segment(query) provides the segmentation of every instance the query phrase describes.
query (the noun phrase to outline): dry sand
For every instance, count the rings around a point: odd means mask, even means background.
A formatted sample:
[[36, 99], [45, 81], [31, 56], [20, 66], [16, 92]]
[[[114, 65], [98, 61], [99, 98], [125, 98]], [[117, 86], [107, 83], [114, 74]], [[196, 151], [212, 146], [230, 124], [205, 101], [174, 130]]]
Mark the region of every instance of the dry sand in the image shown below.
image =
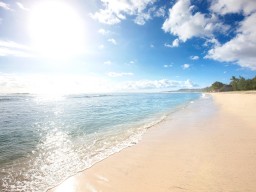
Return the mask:
[[89, 191], [94, 192], [163, 192], [167, 191], [176, 192], [184, 191], [195, 192], [256, 192], [256, 94], [232, 93], [218, 93], [212, 95], [212, 99], [203, 99], [192, 104], [180, 111], [170, 115], [166, 120], [152, 128], [146, 133], [140, 143], [132, 147], [126, 149], [98, 163], [92, 167], [68, 179], [51, 191], [58, 192], [85, 192]]

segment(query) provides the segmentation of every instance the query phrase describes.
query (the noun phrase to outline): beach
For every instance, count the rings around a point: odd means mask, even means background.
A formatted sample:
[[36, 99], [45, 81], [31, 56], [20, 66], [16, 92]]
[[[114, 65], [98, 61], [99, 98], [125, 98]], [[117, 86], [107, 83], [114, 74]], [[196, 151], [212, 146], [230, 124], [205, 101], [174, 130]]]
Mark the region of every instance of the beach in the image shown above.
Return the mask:
[[180, 110], [171, 114], [162, 122], [152, 127], [144, 134], [142, 139], [138, 144], [123, 150], [107, 158], [87, 169], [69, 178], [56, 187], [48, 191], [60, 192], [89, 191], [95, 192], [100, 191], [108, 192], [119, 191], [126, 192], [145, 191], [151, 192], [156, 191], [160, 192], [169, 191], [175, 192], [182, 191], [202, 192], [231, 191], [238, 191], [245, 192], [255, 191], [256, 187], [256, 129], [255, 125], [256, 109], [256, 96], [255, 92], [247, 92], [239, 93], [236, 92], [232, 93], [215, 93], [205, 96], [210, 98], [201, 99], [194, 102]]

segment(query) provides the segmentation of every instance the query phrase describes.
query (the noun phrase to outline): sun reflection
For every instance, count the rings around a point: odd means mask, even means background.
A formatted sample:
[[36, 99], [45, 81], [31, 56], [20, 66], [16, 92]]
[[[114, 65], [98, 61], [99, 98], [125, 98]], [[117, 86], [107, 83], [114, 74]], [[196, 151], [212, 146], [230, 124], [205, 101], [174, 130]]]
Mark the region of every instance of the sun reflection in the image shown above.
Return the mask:
[[[37, 149], [39, 153], [38, 157], [36, 159], [34, 167], [36, 167], [40, 170], [39, 173], [45, 177], [41, 179], [45, 179], [49, 186], [56, 185], [56, 182], [64, 181], [64, 179], [80, 170], [77, 164], [79, 161], [79, 155], [76, 151], [68, 133], [62, 130], [61, 125], [56, 121], [50, 121], [44, 125], [45, 129], [47, 133], [43, 138], [40, 144]], [[70, 178], [61, 185], [60, 186], [57, 191], [66, 192], [71, 192], [75, 191], [75, 180], [72, 178]]]

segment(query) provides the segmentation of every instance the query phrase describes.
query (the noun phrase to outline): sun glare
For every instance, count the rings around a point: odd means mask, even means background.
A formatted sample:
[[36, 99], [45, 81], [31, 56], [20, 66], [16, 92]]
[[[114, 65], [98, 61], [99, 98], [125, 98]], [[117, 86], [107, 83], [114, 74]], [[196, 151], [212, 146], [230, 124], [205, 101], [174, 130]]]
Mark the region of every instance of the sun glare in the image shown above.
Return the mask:
[[53, 58], [72, 56], [79, 54], [83, 51], [84, 43], [84, 28], [82, 20], [74, 9], [69, 5], [59, 1], [44, 1], [37, 4], [32, 8], [29, 19], [29, 32], [31, 37], [33, 49], [40, 55], [47, 57], [55, 57]]

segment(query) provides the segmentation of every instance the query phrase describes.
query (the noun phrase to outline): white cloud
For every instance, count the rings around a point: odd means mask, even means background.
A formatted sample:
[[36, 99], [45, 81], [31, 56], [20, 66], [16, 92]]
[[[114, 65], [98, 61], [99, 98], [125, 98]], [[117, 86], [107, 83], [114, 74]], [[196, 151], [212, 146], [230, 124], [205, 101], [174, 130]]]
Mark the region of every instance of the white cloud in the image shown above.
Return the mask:
[[133, 76], [134, 74], [130, 72], [119, 72], [121, 73], [115, 72], [109, 72], [107, 75], [110, 77], [118, 77], [129, 76]]
[[0, 2], [0, 8], [2, 8], [6, 10], [12, 10], [10, 7], [10, 5], [1, 1]]
[[12, 41], [6, 41], [0, 40], [0, 57], [7, 56], [24, 57], [31, 57], [33, 56], [32, 52], [31, 52], [29, 47]]
[[194, 83], [190, 80], [189, 79], [185, 81], [184, 80], [183, 88], [193, 88], [198, 87], [198, 85]]
[[179, 42], [180, 42], [178, 38], [176, 38], [172, 43], [172, 44], [165, 43], [164, 46], [170, 48], [178, 47], [179, 46]]
[[23, 92], [27, 92], [27, 86], [25, 82], [24, 83], [24, 79], [20, 78], [17, 76], [13, 74], [6, 74], [0, 73], [0, 87], [1, 93], [12, 93]]
[[244, 15], [248, 15], [254, 12], [255, 12], [256, 2], [255, 0], [234, 0], [236, 1], [230, 0], [212, 0], [210, 8], [210, 10], [216, 13], [223, 15], [230, 13], [238, 13], [242, 12]]
[[102, 35], [106, 35], [109, 34], [109, 31], [101, 28], [101, 29], [98, 30], [98, 33]]
[[146, 22], [147, 21], [152, 18], [150, 14], [151, 13], [143, 13], [139, 14], [135, 19], [134, 22], [139, 25], [144, 25]]
[[121, 19], [120, 19], [116, 16], [109, 10], [105, 9], [107, 10], [100, 9], [99, 11], [93, 14], [90, 14], [90, 15], [93, 19], [97, 20], [101, 23], [107, 24], [111, 25], [116, 24], [121, 22]]
[[199, 56], [191, 56], [190, 59], [193, 60], [198, 60], [199, 58]]
[[141, 80], [135, 81], [115, 82], [109, 81], [101, 77], [93, 76], [82, 76], [74, 75], [76, 76], [67, 75], [61, 76], [42, 75], [36, 74], [32, 75], [28, 75], [6, 74], [0, 73], [0, 93], [27, 93], [48, 94], [52, 95], [54, 93], [55, 96], [66, 94], [86, 93], [91, 92], [103, 92], [126, 91], [131, 91], [160, 90], [170, 90], [184, 88], [192, 88], [198, 86], [190, 80], [180, 81], [171, 80], [167, 79], [153, 80]]
[[85, 75], [85, 76], [74, 75], [76, 76], [68, 75], [42, 75], [38, 74], [30, 75], [6, 74], [0, 73], [0, 93], [32, 93], [57, 96], [59, 95], [68, 94], [84, 93], [93, 92], [104, 92], [113, 91], [111, 82], [107, 81], [101, 77]]
[[163, 7], [161, 7], [157, 10], [156, 11], [154, 15], [157, 17], [164, 17], [165, 15], [165, 8]]
[[[217, 45], [209, 51], [206, 57], [204, 58], [208, 58], [216, 60], [223, 62], [234, 62], [243, 67], [249, 68], [253, 70], [256, 70], [256, 13], [254, 13], [247, 17], [242, 21], [241, 20], [240, 25], [236, 32], [237, 32], [237, 34], [234, 38], [227, 42], [222, 45]], [[255, 9], [256, 11], [256, 7], [255, 5]]]
[[111, 38], [112, 39], [108, 39], [108, 42], [110, 42], [115, 45], [117, 45], [117, 43], [115, 39]]
[[213, 38], [208, 39], [204, 42], [203, 46], [207, 47], [208, 46], [213, 46], [211, 45], [215, 46], [219, 46], [220, 44], [220, 43], [216, 38], [212, 37]]
[[172, 48], [172, 45], [167, 43], [165, 43], [164, 46], [170, 48]]
[[136, 18], [134, 20], [135, 23], [139, 25], [144, 25], [146, 22], [154, 17], [164, 17], [165, 13], [165, 11], [164, 7], [161, 7], [157, 9], [158, 8], [154, 6], [150, 8], [149, 7], [148, 11], [140, 12], [142, 13], [137, 14]]
[[100, 49], [104, 49], [106, 47], [102, 44], [97, 47]]
[[173, 66], [170, 64], [168, 65], [164, 65], [164, 68], [169, 68]]
[[190, 68], [190, 64], [183, 64], [182, 67], [184, 70]]
[[176, 38], [172, 43], [172, 47], [178, 47], [179, 45], [179, 39]]
[[193, 37], [211, 37], [215, 31], [222, 32], [220, 31], [225, 31], [229, 28], [228, 27], [222, 24], [214, 14], [210, 15], [206, 15], [199, 12], [193, 13], [193, 11], [195, 7], [191, 5], [190, 0], [179, 0], [169, 11], [169, 16], [165, 21], [162, 27], [163, 30], [172, 34], [178, 36], [178, 38], [184, 42]]
[[102, 3], [104, 8], [100, 10], [93, 14], [90, 14], [92, 18], [97, 20], [102, 23], [109, 24], [111, 25], [116, 24], [126, 19], [127, 16], [136, 16], [135, 22], [141, 24], [150, 18], [147, 14], [146, 10], [149, 6], [154, 4], [157, 0], [128, 0], [130, 1], [124, 0], [101, 0]]
[[111, 65], [113, 63], [109, 60], [107, 61], [105, 61], [104, 64], [107, 65]]
[[17, 43], [12, 41], [8, 41], [0, 40], [0, 47], [5, 47], [10, 48], [21, 49], [28, 50], [31, 49], [27, 46], [20, 44]]
[[24, 6], [21, 2], [16, 2], [17, 6], [21, 9], [25, 11], [29, 11], [29, 9]]
[[135, 61], [131, 61], [128, 63], [132, 64], [135, 64]]
[[131, 91], [133, 90], [137, 91], [150, 90], [171, 90], [183, 88], [190, 88], [197, 87], [197, 85], [190, 80], [182, 81], [178, 81], [166, 79], [162, 79], [160, 80], [145, 80], [133, 81], [125, 82], [118, 88], [121, 90]]

